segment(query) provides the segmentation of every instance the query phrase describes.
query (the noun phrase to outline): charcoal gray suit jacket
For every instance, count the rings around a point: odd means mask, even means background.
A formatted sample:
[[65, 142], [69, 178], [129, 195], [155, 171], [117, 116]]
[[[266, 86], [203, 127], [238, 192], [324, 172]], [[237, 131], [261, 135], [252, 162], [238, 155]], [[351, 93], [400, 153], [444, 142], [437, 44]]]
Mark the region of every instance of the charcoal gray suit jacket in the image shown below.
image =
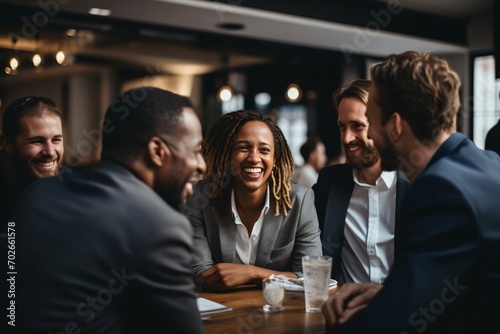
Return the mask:
[[66, 173], [59, 178], [36, 181], [29, 187], [20, 203], [16, 217], [17, 265], [18, 273], [16, 283], [17, 328], [23, 333], [56, 333], [65, 332], [98, 333], [202, 333], [203, 329], [197, 308], [190, 266], [192, 238], [191, 227], [186, 217], [170, 206], [150, 188], [127, 169], [114, 162], [105, 160], [90, 168]]

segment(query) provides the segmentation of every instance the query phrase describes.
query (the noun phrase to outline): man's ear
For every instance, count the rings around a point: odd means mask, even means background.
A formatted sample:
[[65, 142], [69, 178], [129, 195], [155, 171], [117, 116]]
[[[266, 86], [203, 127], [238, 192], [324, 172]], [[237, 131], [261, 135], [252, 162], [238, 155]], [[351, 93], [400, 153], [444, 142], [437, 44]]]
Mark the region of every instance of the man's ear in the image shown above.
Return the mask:
[[2, 150], [8, 154], [13, 154], [14, 148], [12, 143], [8, 140], [6, 136], [2, 134], [1, 136], [0, 134], [0, 145]]
[[153, 137], [148, 141], [147, 148], [147, 156], [149, 161], [155, 166], [160, 167], [165, 163], [165, 159], [169, 157], [171, 152], [167, 145], [162, 142], [158, 137]]
[[394, 142], [396, 142], [400, 140], [403, 130], [403, 120], [400, 115], [399, 113], [395, 112], [391, 114], [388, 124], [389, 123], [390, 129], [389, 127], [390, 132], [389, 132]]

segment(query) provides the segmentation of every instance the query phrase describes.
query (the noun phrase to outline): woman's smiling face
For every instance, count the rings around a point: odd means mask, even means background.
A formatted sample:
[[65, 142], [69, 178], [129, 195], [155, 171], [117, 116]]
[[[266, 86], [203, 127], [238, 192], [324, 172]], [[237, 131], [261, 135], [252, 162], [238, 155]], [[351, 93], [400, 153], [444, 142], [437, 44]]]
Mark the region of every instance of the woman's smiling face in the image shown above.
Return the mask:
[[233, 178], [233, 188], [251, 192], [260, 190], [265, 194], [267, 187], [267, 182], [272, 172], [275, 162], [275, 147], [273, 134], [269, 128], [265, 123], [258, 121], [250, 121], [243, 125], [235, 139], [232, 149], [231, 158], [231, 171]]

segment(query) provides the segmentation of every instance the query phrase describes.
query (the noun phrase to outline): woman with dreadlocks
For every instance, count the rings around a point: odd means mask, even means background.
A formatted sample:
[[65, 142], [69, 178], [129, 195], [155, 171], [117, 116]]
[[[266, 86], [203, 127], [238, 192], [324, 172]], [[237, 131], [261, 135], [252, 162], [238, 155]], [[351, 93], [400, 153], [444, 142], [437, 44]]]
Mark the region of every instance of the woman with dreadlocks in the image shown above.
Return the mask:
[[202, 148], [207, 167], [204, 179], [196, 184], [194, 194], [188, 200], [184, 209], [193, 226], [194, 244], [194, 256], [193, 271], [196, 283], [204, 289], [220, 291], [247, 284], [257, 284], [272, 274], [281, 274], [294, 278], [302, 276], [301, 258], [305, 255], [322, 255], [320, 235], [312, 190], [291, 183], [294, 163], [289, 147], [279, 127], [268, 117], [252, 111], [235, 111], [222, 116], [209, 131], [203, 141]]

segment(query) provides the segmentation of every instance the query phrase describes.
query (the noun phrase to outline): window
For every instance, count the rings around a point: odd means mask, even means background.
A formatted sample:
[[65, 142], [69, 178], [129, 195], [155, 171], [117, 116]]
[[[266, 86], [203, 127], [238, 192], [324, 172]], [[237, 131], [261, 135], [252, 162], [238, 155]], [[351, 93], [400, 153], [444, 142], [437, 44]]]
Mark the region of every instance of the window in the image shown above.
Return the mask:
[[244, 109], [244, 98], [243, 94], [234, 94], [230, 100], [222, 102], [222, 113], [225, 114], [230, 112]]
[[283, 132], [292, 153], [295, 165], [300, 166], [304, 163], [302, 156], [300, 154], [300, 147], [307, 139], [308, 126], [307, 123], [307, 111], [306, 107], [302, 105], [291, 104], [282, 106], [279, 109], [277, 124]]
[[474, 57], [473, 70], [474, 75], [473, 80], [473, 140], [477, 147], [484, 149], [485, 137], [490, 128], [494, 126], [500, 117], [500, 100], [499, 95], [500, 79], [495, 80], [495, 66], [494, 55]]

